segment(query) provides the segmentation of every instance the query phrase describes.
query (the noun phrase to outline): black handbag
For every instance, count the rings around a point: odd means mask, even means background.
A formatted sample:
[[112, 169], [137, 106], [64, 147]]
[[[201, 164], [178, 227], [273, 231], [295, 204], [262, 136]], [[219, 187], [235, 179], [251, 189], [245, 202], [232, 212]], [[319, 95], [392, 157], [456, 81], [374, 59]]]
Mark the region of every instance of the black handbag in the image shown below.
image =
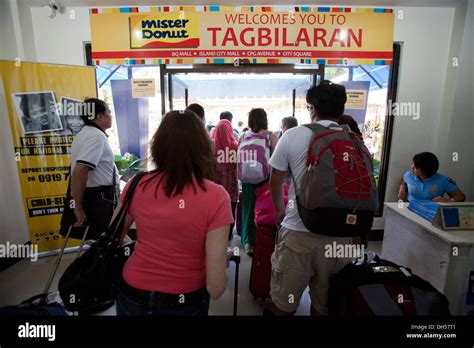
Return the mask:
[[59, 280], [58, 289], [66, 309], [70, 311], [91, 314], [107, 307], [107, 304], [112, 304], [116, 297], [121, 276], [125, 263], [134, 250], [134, 243], [120, 246], [121, 234], [127, 213], [133, 197], [134, 190], [145, 173], [141, 172], [133, 178], [122, 204], [120, 210], [108, 228], [92, 246], [69, 266]]

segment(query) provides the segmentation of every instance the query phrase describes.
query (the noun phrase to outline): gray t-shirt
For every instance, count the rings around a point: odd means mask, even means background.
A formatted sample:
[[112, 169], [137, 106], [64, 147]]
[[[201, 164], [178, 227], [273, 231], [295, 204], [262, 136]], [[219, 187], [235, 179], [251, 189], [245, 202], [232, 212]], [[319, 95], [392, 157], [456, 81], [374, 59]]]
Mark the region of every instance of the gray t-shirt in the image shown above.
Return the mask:
[[[298, 191], [300, 188], [300, 184], [304, 173], [307, 168], [306, 164], [308, 147], [312, 137], [312, 131], [308, 128], [304, 126], [299, 126], [288, 130], [284, 133], [278, 142], [270, 161], [271, 167], [281, 171], [291, 171], [298, 185]], [[288, 204], [286, 208], [285, 217], [281, 225], [285, 228], [296, 231], [309, 232], [304, 225], [299, 215], [296, 200], [295, 187], [292, 179], [288, 195]], [[317, 123], [327, 127], [332, 125], [336, 128], [342, 128], [336, 122], [325, 120], [317, 121]]]

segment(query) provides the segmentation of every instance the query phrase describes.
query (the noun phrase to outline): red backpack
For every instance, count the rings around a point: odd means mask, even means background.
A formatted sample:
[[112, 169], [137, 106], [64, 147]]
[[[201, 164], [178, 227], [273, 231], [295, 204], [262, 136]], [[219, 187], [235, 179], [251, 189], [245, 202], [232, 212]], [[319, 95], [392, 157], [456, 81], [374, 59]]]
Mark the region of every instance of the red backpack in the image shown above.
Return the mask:
[[338, 125], [327, 127], [315, 123], [304, 126], [312, 130], [313, 134], [307, 154], [307, 167], [299, 187], [295, 186], [298, 211], [303, 223], [308, 230], [317, 234], [343, 237], [360, 236], [366, 233], [371, 229], [374, 215], [378, 208], [377, 192], [373, 172], [373, 160], [361, 138], [354, 133], [343, 129]]

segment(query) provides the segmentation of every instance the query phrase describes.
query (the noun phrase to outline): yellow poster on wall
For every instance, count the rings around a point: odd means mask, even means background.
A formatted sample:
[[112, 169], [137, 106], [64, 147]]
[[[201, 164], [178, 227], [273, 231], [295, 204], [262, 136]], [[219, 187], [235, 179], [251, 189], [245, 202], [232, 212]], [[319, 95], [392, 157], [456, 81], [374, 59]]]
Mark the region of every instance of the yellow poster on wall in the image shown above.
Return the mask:
[[178, 6], [149, 6], [110, 8], [94, 8], [90, 10], [90, 16], [93, 56], [95, 64], [161, 64], [230, 63], [238, 59], [250, 63], [266, 63], [355, 64], [390, 64], [392, 59], [394, 18], [393, 9], [313, 6], [302, 7], [296, 6]]
[[21, 62], [0, 61], [0, 73], [3, 77], [3, 83], [13, 141], [11, 153], [16, 158], [24, 208], [32, 244], [37, 244], [40, 252], [62, 247], [62, 238], [59, 233], [60, 222], [69, 178], [70, 148], [75, 135], [83, 126], [82, 120], [73, 112], [76, 105], [87, 97], [96, 97], [96, 81], [94, 68]]

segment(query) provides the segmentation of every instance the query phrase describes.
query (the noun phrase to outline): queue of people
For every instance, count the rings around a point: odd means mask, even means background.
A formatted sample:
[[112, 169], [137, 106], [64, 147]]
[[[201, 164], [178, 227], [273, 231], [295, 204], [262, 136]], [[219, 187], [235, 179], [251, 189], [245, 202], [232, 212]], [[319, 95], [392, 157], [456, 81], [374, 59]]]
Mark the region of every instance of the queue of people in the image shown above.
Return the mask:
[[[155, 168], [140, 179], [128, 212], [123, 230], [123, 238], [134, 223], [137, 228], [137, 241], [134, 252], [126, 263], [117, 300], [117, 315], [207, 315], [210, 299], [218, 299], [224, 292], [227, 284], [228, 246], [236, 220], [241, 220], [241, 243], [248, 255], [252, 255], [255, 247], [255, 225], [254, 220], [255, 190], [269, 182], [275, 213], [275, 225], [279, 227], [276, 246], [271, 259], [272, 267], [270, 292], [272, 305], [264, 312], [268, 315], [292, 315], [296, 311], [304, 289], [309, 285], [311, 300], [311, 313], [315, 315], [327, 315], [327, 297], [330, 278], [351, 261], [347, 258], [324, 258], [324, 246], [335, 242], [342, 245], [353, 243], [351, 238], [311, 233], [303, 221], [297, 204], [284, 204], [283, 183], [290, 184], [288, 198], [291, 203], [298, 200], [296, 188], [302, 189], [302, 180], [307, 169], [307, 152], [313, 133], [309, 127], [300, 126], [294, 117], [286, 117], [282, 120], [281, 133], [277, 134], [269, 131], [266, 111], [260, 108], [251, 109], [248, 116], [248, 129], [237, 135], [232, 123], [233, 115], [229, 112], [222, 112], [218, 123], [210, 135], [206, 128], [204, 107], [193, 103], [184, 111], [169, 111], [163, 118], [150, 143], [151, 155]], [[77, 226], [87, 222], [86, 208], [88, 192], [96, 192], [99, 186], [114, 186], [116, 170], [111, 164], [110, 147], [104, 146], [90, 148], [80, 143], [89, 139], [91, 144], [103, 144], [110, 119], [110, 110], [104, 101], [88, 100], [98, 105], [95, 120], [89, 121], [74, 140], [72, 162], [73, 171], [71, 183], [73, 198], [80, 203], [74, 210]], [[461, 201], [466, 198], [452, 179], [437, 173], [439, 162], [433, 154], [422, 153], [414, 156], [412, 170], [403, 175], [398, 198], [402, 200], [427, 199], [437, 201]], [[360, 140], [362, 135], [355, 120], [343, 113], [347, 98], [344, 86], [326, 82], [307, 90], [306, 99], [311, 123], [329, 130], [344, 130]], [[241, 205], [241, 214], [235, 215], [239, 201]], [[188, 302], [183, 306], [180, 300], [183, 294]]]

